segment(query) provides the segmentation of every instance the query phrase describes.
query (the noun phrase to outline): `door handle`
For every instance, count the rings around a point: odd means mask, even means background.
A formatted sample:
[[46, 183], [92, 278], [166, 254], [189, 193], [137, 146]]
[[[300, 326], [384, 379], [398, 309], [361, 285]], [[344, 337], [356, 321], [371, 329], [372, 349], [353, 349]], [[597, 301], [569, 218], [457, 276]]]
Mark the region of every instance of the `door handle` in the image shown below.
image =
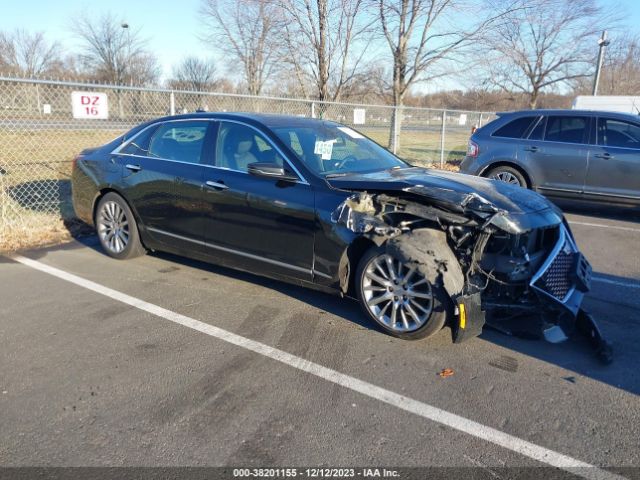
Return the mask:
[[225, 190], [229, 188], [229, 187], [225, 185], [222, 181], [218, 182], [210, 181], [206, 181], [205, 184], [208, 187], [218, 190]]
[[612, 159], [615, 157], [609, 153], [602, 153], [604, 154], [598, 154], [594, 155], [596, 158], [600, 158], [608, 160], [608, 159]]
[[538, 151], [538, 147], [534, 146], [528, 146], [530, 147], [525, 147], [524, 150], [529, 152], [533, 152], [534, 153]]
[[138, 165], [131, 164], [127, 164], [126, 163], [125, 168], [134, 172], [136, 172], [142, 170], [142, 168]]

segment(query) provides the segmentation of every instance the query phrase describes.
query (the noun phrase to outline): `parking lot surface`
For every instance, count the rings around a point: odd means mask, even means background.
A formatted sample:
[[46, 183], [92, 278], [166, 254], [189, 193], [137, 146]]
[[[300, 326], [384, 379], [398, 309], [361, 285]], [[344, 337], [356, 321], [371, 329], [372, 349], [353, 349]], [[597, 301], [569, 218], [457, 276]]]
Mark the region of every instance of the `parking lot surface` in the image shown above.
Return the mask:
[[[0, 466], [374, 466], [422, 466], [473, 467], [501, 477], [503, 467], [545, 466], [574, 460], [599, 467], [596, 478], [616, 473], [637, 478], [640, 465], [640, 254], [640, 215], [601, 215], [575, 211], [568, 216], [579, 245], [594, 267], [595, 282], [585, 304], [615, 348], [614, 364], [600, 365], [584, 339], [574, 338], [560, 345], [520, 339], [489, 330], [465, 344], [453, 345], [448, 328], [428, 340], [405, 341], [386, 336], [368, 323], [354, 302], [240, 272], [164, 254], [152, 254], [124, 263], [101, 254], [97, 240], [91, 237], [62, 246], [22, 253], [25, 260], [0, 256], [0, 402]], [[500, 432], [508, 436], [510, 445], [500, 445], [495, 436]], [[444, 379], [437, 374], [447, 367], [455, 373]], [[248, 339], [245, 346], [228, 339]], [[254, 345], [266, 345], [264, 351], [255, 351]], [[452, 428], [449, 415], [461, 425]], [[550, 456], [536, 459], [540, 451]]]

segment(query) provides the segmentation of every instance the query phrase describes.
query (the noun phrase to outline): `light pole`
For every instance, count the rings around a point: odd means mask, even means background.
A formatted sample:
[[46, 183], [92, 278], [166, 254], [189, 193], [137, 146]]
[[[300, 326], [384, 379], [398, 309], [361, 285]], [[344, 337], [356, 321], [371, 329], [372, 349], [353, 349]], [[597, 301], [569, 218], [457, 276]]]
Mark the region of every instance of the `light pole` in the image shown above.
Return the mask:
[[[126, 37], [127, 37], [126, 41], [127, 45], [127, 53], [126, 57], [123, 61], [123, 64], [129, 61], [130, 61], [131, 49], [130, 27], [128, 23], [124, 21], [121, 25], [121, 26], [126, 32]], [[122, 65], [122, 73], [124, 76], [124, 72], [126, 68], [125, 65]], [[132, 87], [132, 78], [130, 75], [130, 84]]]
[[607, 31], [605, 30], [602, 35], [602, 37], [598, 40], [599, 50], [598, 58], [593, 87], [592, 95], [596, 97], [598, 88], [605, 49], [611, 42], [607, 39]]

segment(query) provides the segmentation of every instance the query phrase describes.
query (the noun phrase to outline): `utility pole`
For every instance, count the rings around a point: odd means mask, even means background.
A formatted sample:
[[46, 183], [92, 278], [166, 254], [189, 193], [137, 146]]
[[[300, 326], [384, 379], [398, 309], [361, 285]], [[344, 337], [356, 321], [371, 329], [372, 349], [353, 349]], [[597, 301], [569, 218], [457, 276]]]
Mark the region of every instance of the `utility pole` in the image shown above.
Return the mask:
[[611, 43], [607, 38], [607, 32], [608, 31], [604, 30], [602, 36], [598, 41], [599, 49], [598, 59], [593, 86], [592, 96], [596, 96], [598, 88], [603, 60], [606, 47]]

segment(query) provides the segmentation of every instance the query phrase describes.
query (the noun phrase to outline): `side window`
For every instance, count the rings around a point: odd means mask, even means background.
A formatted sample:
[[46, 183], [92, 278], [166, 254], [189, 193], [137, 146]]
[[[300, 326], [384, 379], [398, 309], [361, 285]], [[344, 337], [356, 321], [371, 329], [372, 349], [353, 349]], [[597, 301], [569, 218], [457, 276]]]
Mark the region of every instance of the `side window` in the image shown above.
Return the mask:
[[529, 140], [543, 140], [546, 122], [546, 117], [542, 117], [538, 123], [536, 125], [531, 132], [528, 137]]
[[201, 162], [203, 147], [206, 134], [209, 122], [203, 121], [181, 121], [179, 122], [169, 122], [160, 126], [153, 135], [149, 143], [148, 156], [197, 164]]
[[492, 135], [493, 137], [512, 138], [522, 138], [535, 120], [539, 118], [535, 116], [527, 116], [516, 119], [497, 129]]
[[640, 126], [627, 122], [615, 119], [605, 118], [599, 118], [598, 123], [598, 144], [605, 146], [629, 148], [640, 149]]
[[264, 136], [252, 128], [248, 126], [232, 122], [228, 122], [222, 121], [219, 129], [216, 150], [216, 166], [224, 168], [246, 172], [249, 164], [258, 162], [275, 163], [284, 167], [284, 161]]
[[545, 141], [551, 141], [569, 143], [585, 143], [585, 135], [587, 131], [588, 117], [566, 116], [550, 116], [547, 120], [547, 124], [545, 136]]
[[149, 143], [151, 138], [153, 134], [157, 129], [157, 125], [145, 130], [141, 133], [136, 136], [120, 151], [120, 153], [133, 155], [144, 156], [149, 156]]

